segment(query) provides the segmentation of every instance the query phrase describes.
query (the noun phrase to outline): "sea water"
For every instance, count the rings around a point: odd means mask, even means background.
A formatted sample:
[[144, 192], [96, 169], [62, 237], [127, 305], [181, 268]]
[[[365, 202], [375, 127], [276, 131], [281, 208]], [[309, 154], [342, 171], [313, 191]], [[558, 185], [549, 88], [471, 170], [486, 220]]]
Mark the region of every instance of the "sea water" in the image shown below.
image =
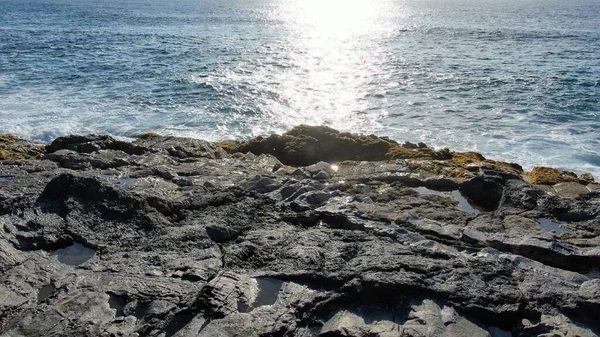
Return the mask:
[[591, 172], [600, 179], [600, 1], [590, 0], [173, 0], [0, 0], [0, 132], [9, 132], [44, 143], [65, 134], [100, 133], [128, 137], [148, 131], [207, 139], [241, 139], [283, 131], [299, 124], [326, 125], [345, 131], [370, 133], [464, 151], [478, 151], [490, 158], [521, 163], [528, 169], [535, 165], [548, 165], [580, 173]]

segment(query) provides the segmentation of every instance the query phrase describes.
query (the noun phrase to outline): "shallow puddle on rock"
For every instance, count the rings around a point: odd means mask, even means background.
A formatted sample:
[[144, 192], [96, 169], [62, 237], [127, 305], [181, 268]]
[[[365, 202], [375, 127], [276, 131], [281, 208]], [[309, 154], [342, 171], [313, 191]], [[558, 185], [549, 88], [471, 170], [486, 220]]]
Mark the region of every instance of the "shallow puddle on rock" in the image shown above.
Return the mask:
[[425, 195], [441, 195], [442, 192], [440, 191], [433, 190], [426, 187], [421, 186], [421, 187], [412, 188], [420, 194]]
[[134, 310], [134, 316], [139, 320], [141, 320], [145, 315], [148, 309], [148, 306], [146, 305], [139, 305], [141, 306], [137, 306]]
[[127, 303], [126, 302], [123, 298], [117, 295], [109, 293], [109, 298], [108, 303], [110, 308], [115, 310], [115, 317], [120, 317], [124, 315], [124, 308]]
[[185, 327], [195, 317], [191, 311], [186, 310], [176, 314], [171, 320], [165, 329], [165, 337], [169, 337], [172, 336]]
[[138, 179], [134, 178], [129, 178], [121, 177], [117, 179], [117, 183], [120, 184], [128, 184], [133, 183]]
[[278, 279], [267, 277], [257, 278], [259, 293], [256, 299], [253, 304], [254, 308], [255, 307], [274, 304], [276, 301], [280, 290], [284, 282]]
[[102, 174], [101, 173], [100, 178], [101, 178], [108, 181], [116, 181], [117, 184], [125, 185], [126, 184], [130, 184], [136, 182], [137, 178], [124, 177], [116, 175]]
[[564, 224], [564, 222], [558, 222], [552, 219], [548, 218], [539, 218], [538, 220], [542, 228], [549, 231], [554, 231], [557, 233], [561, 233], [572, 232], [572, 229], [566, 228], [559, 225]]
[[489, 328], [488, 326], [488, 331], [491, 337], [512, 337], [512, 333], [508, 331], [500, 329], [500, 328], [490, 326]]
[[586, 274], [586, 276], [592, 279], [599, 279], [600, 277], [600, 271], [591, 271]]
[[56, 289], [55, 285], [52, 283], [45, 285], [38, 291], [37, 297], [37, 301], [40, 302], [44, 301], [44, 300], [52, 295]]
[[238, 312], [249, 312], [258, 307], [262, 306], [271, 305], [275, 303], [284, 281], [275, 278], [267, 277], [256, 278], [258, 289], [258, 294], [255, 300], [249, 305], [241, 301], [238, 302]]
[[[476, 214], [481, 212], [481, 210], [472, 205], [460, 192], [459, 190], [453, 190], [449, 193], [457, 199], [459, 203], [458, 207], [465, 212], [472, 213]], [[448, 192], [434, 190], [426, 187], [421, 186], [412, 189], [423, 195], [441, 195]]]
[[459, 203], [458, 207], [464, 211], [468, 213], [472, 213], [476, 214], [481, 212], [482, 211], [476, 208], [457, 190], [453, 190], [452, 192], [452, 196], [453, 196], [457, 199]]
[[51, 252], [51, 255], [56, 256], [59, 262], [69, 265], [73, 265], [75, 266], [83, 264], [89, 260], [95, 255], [96, 251], [92, 249], [86, 247], [76, 242], [75, 241], [72, 245], [67, 247], [58, 249]]
[[0, 176], [0, 183], [2, 183], [9, 182], [10, 178], [11, 177], [4, 176]]

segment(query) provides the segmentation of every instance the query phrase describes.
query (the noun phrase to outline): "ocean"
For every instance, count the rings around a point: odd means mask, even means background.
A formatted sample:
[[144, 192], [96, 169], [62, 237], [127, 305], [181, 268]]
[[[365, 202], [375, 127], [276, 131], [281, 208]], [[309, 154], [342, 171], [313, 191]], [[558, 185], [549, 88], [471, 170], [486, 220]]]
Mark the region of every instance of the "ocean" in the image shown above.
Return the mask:
[[128, 138], [147, 131], [212, 140], [242, 139], [284, 131], [299, 124], [326, 125], [345, 131], [368, 133], [462, 151], [477, 151], [491, 159], [518, 162], [528, 169], [542, 164], [580, 173], [590, 172], [600, 179], [600, 0], [168, 0], [0, 0], [0, 132], [10, 132], [42, 143], [67, 134], [99, 133]]

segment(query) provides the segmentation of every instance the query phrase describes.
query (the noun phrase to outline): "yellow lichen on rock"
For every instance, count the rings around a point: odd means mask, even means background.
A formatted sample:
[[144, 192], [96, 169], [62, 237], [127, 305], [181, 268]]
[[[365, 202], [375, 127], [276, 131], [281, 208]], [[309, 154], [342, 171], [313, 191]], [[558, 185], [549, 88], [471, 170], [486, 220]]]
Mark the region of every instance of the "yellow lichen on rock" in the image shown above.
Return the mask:
[[553, 185], [558, 183], [574, 181], [578, 181], [577, 177], [572, 175], [568, 175], [556, 169], [548, 167], [536, 167], [528, 174], [529, 182], [532, 184], [549, 185]]
[[241, 143], [238, 141], [230, 140], [227, 140], [223, 141], [218, 141], [214, 143], [215, 145], [220, 147], [225, 151], [229, 153], [231, 153], [242, 152], [237, 150], [239, 148]]
[[458, 166], [465, 167], [466, 167], [471, 164], [475, 164], [480, 163], [486, 160], [484, 156], [479, 153], [475, 152], [463, 152], [459, 153], [454, 153], [452, 157], [451, 161]]
[[144, 132], [146, 133], [139, 134], [136, 138], [143, 139], [157, 138], [161, 137], [161, 135], [155, 132]]
[[577, 175], [571, 172], [561, 171], [553, 168], [547, 167], [535, 167], [529, 174], [528, 179], [531, 184], [546, 185], [554, 185], [559, 183], [568, 182], [577, 182], [584, 185], [594, 183], [594, 179], [592, 175], [588, 174], [583, 174], [578, 177]]
[[45, 146], [35, 144], [23, 139], [17, 137], [11, 134], [0, 134], [0, 160], [8, 160], [31, 159], [36, 159], [42, 156], [45, 152]]

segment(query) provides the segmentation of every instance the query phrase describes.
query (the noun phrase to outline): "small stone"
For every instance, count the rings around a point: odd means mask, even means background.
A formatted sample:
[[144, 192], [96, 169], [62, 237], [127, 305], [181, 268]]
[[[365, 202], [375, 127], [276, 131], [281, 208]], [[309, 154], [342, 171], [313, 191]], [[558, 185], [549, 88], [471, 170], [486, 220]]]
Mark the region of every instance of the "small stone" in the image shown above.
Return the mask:
[[271, 178], [267, 177], [262, 177], [250, 188], [251, 190], [261, 192], [270, 192], [276, 190], [280, 185], [277, 181]]
[[310, 204], [316, 205], [317, 204], [321, 204], [327, 201], [331, 197], [329, 193], [321, 191], [315, 191], [317, 192], [308, 193], [306, 196], [306, 201]]
[[331, 178], [329, 174], [326, 171], [322, 170], [323, 171], [319, 171], [314, 177], [314, 179], [319, 180], [327, 180]]
[[335, 171], [331, 164], [330, 164], [326, 162], [322, 161], [315, 164], [306, 167], [307, 171], [311, 173], [312, 174], [317, 174], [322, 171], [324, 171], [330, 176], [332, 176], [335, 172]]
[[280, 190], [280, 194], [282, 198], [282, 199], [286, 199], [292, 195], [297, 191], [298, 187], [295, 185], [287, 185], [289, 186], [285, 186]]
[[304, 177], [308, 177], [307, 173], [302, 169], [300, 168], [298, 168], [293, 171], [292, 171], [291, 175], [296, 176]]

